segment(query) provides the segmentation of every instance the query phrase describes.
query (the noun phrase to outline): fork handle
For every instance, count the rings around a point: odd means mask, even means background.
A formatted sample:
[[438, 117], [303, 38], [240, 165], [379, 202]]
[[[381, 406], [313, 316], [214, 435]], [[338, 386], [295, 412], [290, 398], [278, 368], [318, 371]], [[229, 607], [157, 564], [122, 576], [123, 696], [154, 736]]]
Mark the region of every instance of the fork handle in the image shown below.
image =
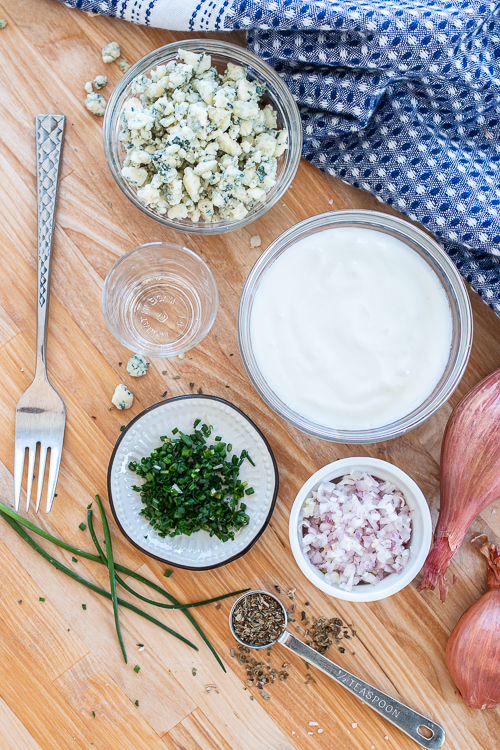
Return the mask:
[[36, 372], [37, 376], [46, 376], [46, 354], [48, 307], [55, 209], [60, 169], [61, 153], [65, 122], [64, 115], [36, 115], [37, 184], [37, 228], [38, 250], [37, 256], [38, 282]]

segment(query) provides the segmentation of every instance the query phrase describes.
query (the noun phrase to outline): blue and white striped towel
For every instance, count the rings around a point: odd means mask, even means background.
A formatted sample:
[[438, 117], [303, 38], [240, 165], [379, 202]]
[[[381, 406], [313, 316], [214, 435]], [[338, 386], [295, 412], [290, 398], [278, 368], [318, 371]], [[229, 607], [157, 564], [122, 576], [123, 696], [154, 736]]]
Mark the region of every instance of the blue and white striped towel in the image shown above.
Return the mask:
[[304, 131], [303, 156], [321, 169], [371, 193], [432, 231], [473, 287], [500, 316], [500, 4], [475, 0], [367, 0], [355, 3], [345, 0], [63, 0], [67, 5], [152, 26], [191, 31], [246, 29], [248, 48], [272, 64], [291, 89], [300, 107]]

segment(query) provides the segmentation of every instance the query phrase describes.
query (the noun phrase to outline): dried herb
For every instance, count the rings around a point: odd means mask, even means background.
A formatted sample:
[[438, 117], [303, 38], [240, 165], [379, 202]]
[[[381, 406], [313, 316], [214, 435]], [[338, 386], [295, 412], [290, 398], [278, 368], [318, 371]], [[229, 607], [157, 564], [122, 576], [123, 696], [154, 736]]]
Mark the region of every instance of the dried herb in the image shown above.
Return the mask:
[[[316, 650], [323, 654], [334, 644], [338, 647], [343, 654], [346, 650], [341, 644], [342, 640], [355, 638], [356, 634], [352, 624], [345, 624], [340, 618], [314, 617], [299, 608], [301, 621], [305, 630], [306, 642]], [[245, 689], [256, 688], [261, 691], [269, 686], [277, 680], [283, 682], [288, 678], [290, 665], [287, 661], [281, 665], [281, 669], [276, 669], [271, 666], [272, 646], [269, 645], [266, 652], [267, 661], [259, 661], [251, 656], [251, 648], [238, 643], [238, 655], [234, 647], [230, 649], [231, 657], [237, 657], [239, 663], [244, 667], [246, 672]], [[306, 672], [304, 685], [317, 684], [315, 678], [310, 672], [310, 665], [304, 661]], [[287, 611], [288, 622], [295, 622], [294, 614], [298, 606], [294, 603]], [[255, 642], [248, 645], [265, 645], [271, 641], [267, 635], [262, 643]], [[237, 628], [233, 616], [233, 624], [236, 634], [241, 638]], [[279, 604], [272, 597], [268, 597], [278, 608]], [[257, 595], [246, 596], [243, 602]], [[304, 606], [309, 606], [310, 602], [304, 602]], [[241, 639], [248, 642], [248, 637]], [[282, 632], [283, 626], [278, 631]], [[235, 608], [235, 614], [239, 608]]]
[[[238, 643], [238, 661], [245, 667], [247, 679], [245, 681], [246, 687], [256, 687], [260, 690], [278, 680], [282, 682], [288, 678], [289, 674], [288, 670], [291, 665], [287, 662], [283, 663], [280, 670], [271, 666], [271, 659], [269, 658], [267, 664], [249, 656], [252, 650]], [[231, 648], [231, 656], [235, 655], [235, 649]], [[269, 656], [271, 653], [271, 647], [267, 652]]]
[[308, 637], [307, 644], [320, 653], [325, 654], [333, 644], [338, 645], [340, 653], [345, 653], [345, 648], [339, 644], [342, 639], [350, 639], [357, 634], [352, 625], [345, 625], [343, 621], [339, 618], [333, 618], [329, 619], [324, 616], [318, 618], [312, 617], [312, 624], [305, 632], [306, 637]]
[[262, 646], [276, 641], [285, 628], [285, 616], [281, 604], [273, 597], [258, 593], [245, 596], [237, 605], [234, 610], [232, 619], [235, 632], [240, 639], [250, 646]]

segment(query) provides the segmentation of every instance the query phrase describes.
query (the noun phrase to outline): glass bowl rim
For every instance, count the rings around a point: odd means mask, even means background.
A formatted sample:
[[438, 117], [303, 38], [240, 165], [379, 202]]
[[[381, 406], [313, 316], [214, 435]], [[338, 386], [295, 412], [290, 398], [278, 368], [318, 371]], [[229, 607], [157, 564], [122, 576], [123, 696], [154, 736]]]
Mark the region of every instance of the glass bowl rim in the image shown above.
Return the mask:
[[[279, 416], [302, 432], [321, 439], [346, 444], [364, 444], [380, 442], [402, 435], [416, 428], [433, 415], [447, 401], [458, 385], [463, 375], [469, 359], [472, 344], [473, 324], [471, 303], [463, 280], [450, 258], [434, 239], [420, 228], [399, 217], [368, 209], [342, 209], [312, 216], [290, 227], [277, 237], [258, 258], [247, 277], [240, 299], [237, 324], [238, 342], [244, 366], [253, 385], [266, 404]], [[455, 310], [458, 323], [458, 344], [454, 353], [453, 365], [441, 387], [433, 391], [426, 400], [431, 399], [426, 408], [418, 407], [406, 416], [383, 426], [362, 430], [349, 430], [333, 428], [315, 423], [287, 407], [268, 385], [253, 357], [250, 332], [250, 324], [253, 296], [262, 277], [269, 267], [291, 244], [315, 231], [327, 229], [346, 222], [354, 223], [357, 219], [362, 227], [380, 231], [395, 230], [403, 241], [408, 240], [421, 248], [431, 258], [439, 269], [447, 283], [447, 287], [443, 284], [451, 308]], [[433, 267], [427, 259], [428, 266]]]
[[[104, 116], [103, 127], [103, 143], [105, 156], [111, 175], [122, 192], [142, 213], [163, 225], [179, 231], [200, 235], [220, 234], [239, 229], [258, 219], [274, 206], [283, 196], [288, 189], [294, 178], [300, 162], [303, 137], [301, 119], [297, 104], [290, 90], [275, 70], [265, 61], [246, 48], [230, 43], [213, 39], [200, 39], [196, 38], [169, 43], [152, 51], [137, 61], [124, 75], [111, 94]], [[138, 200], [132, 188], [122, 177], [120, 169], [121, 164], [118, 154], [119, 145], [115, 133], [117, 122], [130, 85], [136, 76], [160, 64], [162, 60], [175, 59], [179, 48], [203, 52], [228, 58], [228, 62], [233, 62], [253, 68], [266, 82], [271, 83], [278, 92], [284, 119], [283, 125], [288, 131], [288, 163], [280, 178], [275, 191], [270, 198], [258, 203], [254, 213], [252, 208], [244, 218], [233, 221], [221, 220], [216, 223], [195, 222], [173, 219], [155, 212]]]
[[151, 357], [163, 359], [176, 356], [184, 351], [188, 351], [197, 346], [211, 330], [217, 316], [219, 305], [219, 296], [218, 287], [214, 276], [208, 264], [198, 255], [193, 251], [186, 247], [173, 242], [158, 240], [139, 245], [129, 250], [118, 258], [110, 268], [104, 281], [101, 294], [101, 308], [104, 319], [109, 330], [116, 339], [130, 351], [135, 351], [135, 349], [130, 349], [129, 342], [125, 341], [111, 322], [107, 312], [106, 297], [109, 287], [111, 274], [115, 271], [134, 254], [145, 249], [165, 247], [174, 249], [184, 255], [195, 259], [198, 264], [206, 271], [213, 288], [213, 300], [209, 323], [204, 329], [204, 333], [195, 337], [194, 342], [188, 349], [178, 349], [171, 354], [165, 355], [154, 352], [150, 349], [139, 352]]

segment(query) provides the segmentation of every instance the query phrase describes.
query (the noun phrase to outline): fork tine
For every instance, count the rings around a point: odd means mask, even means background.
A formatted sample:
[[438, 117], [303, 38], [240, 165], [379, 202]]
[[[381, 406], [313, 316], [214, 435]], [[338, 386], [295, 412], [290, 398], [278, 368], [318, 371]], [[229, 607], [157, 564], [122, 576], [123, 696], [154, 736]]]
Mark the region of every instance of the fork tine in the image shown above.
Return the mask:
[[40, 503], [44, 480], [45, 469], [47, 454], [47, 447], [41, 443], [40, 448], [39, 468], [38, 475], [37, 494], [36, 501], [36, 505], [35, 512], [38, 513]]
[[21, 447], [17, 445], [15, 447], [14, 476], [14, 503], [15, 511], [18, 512], [19, 508], [20, 499], [25, 457], [25, 446]]
[[33, 480], [33, 475], [36, 453], [36, 442], [33, 446], [28, 446], [29, 455], [28, 470], [27, 484], [26, 499], [26, 511], [29, 511], [31, 496]]
[[54, 497], [58, 476], [61, 458], [61, 450], [57, 447], [51, 447], [51, 451], [49, 472], [47, 496], [46, 512], [49, 513], [51, 509]]

